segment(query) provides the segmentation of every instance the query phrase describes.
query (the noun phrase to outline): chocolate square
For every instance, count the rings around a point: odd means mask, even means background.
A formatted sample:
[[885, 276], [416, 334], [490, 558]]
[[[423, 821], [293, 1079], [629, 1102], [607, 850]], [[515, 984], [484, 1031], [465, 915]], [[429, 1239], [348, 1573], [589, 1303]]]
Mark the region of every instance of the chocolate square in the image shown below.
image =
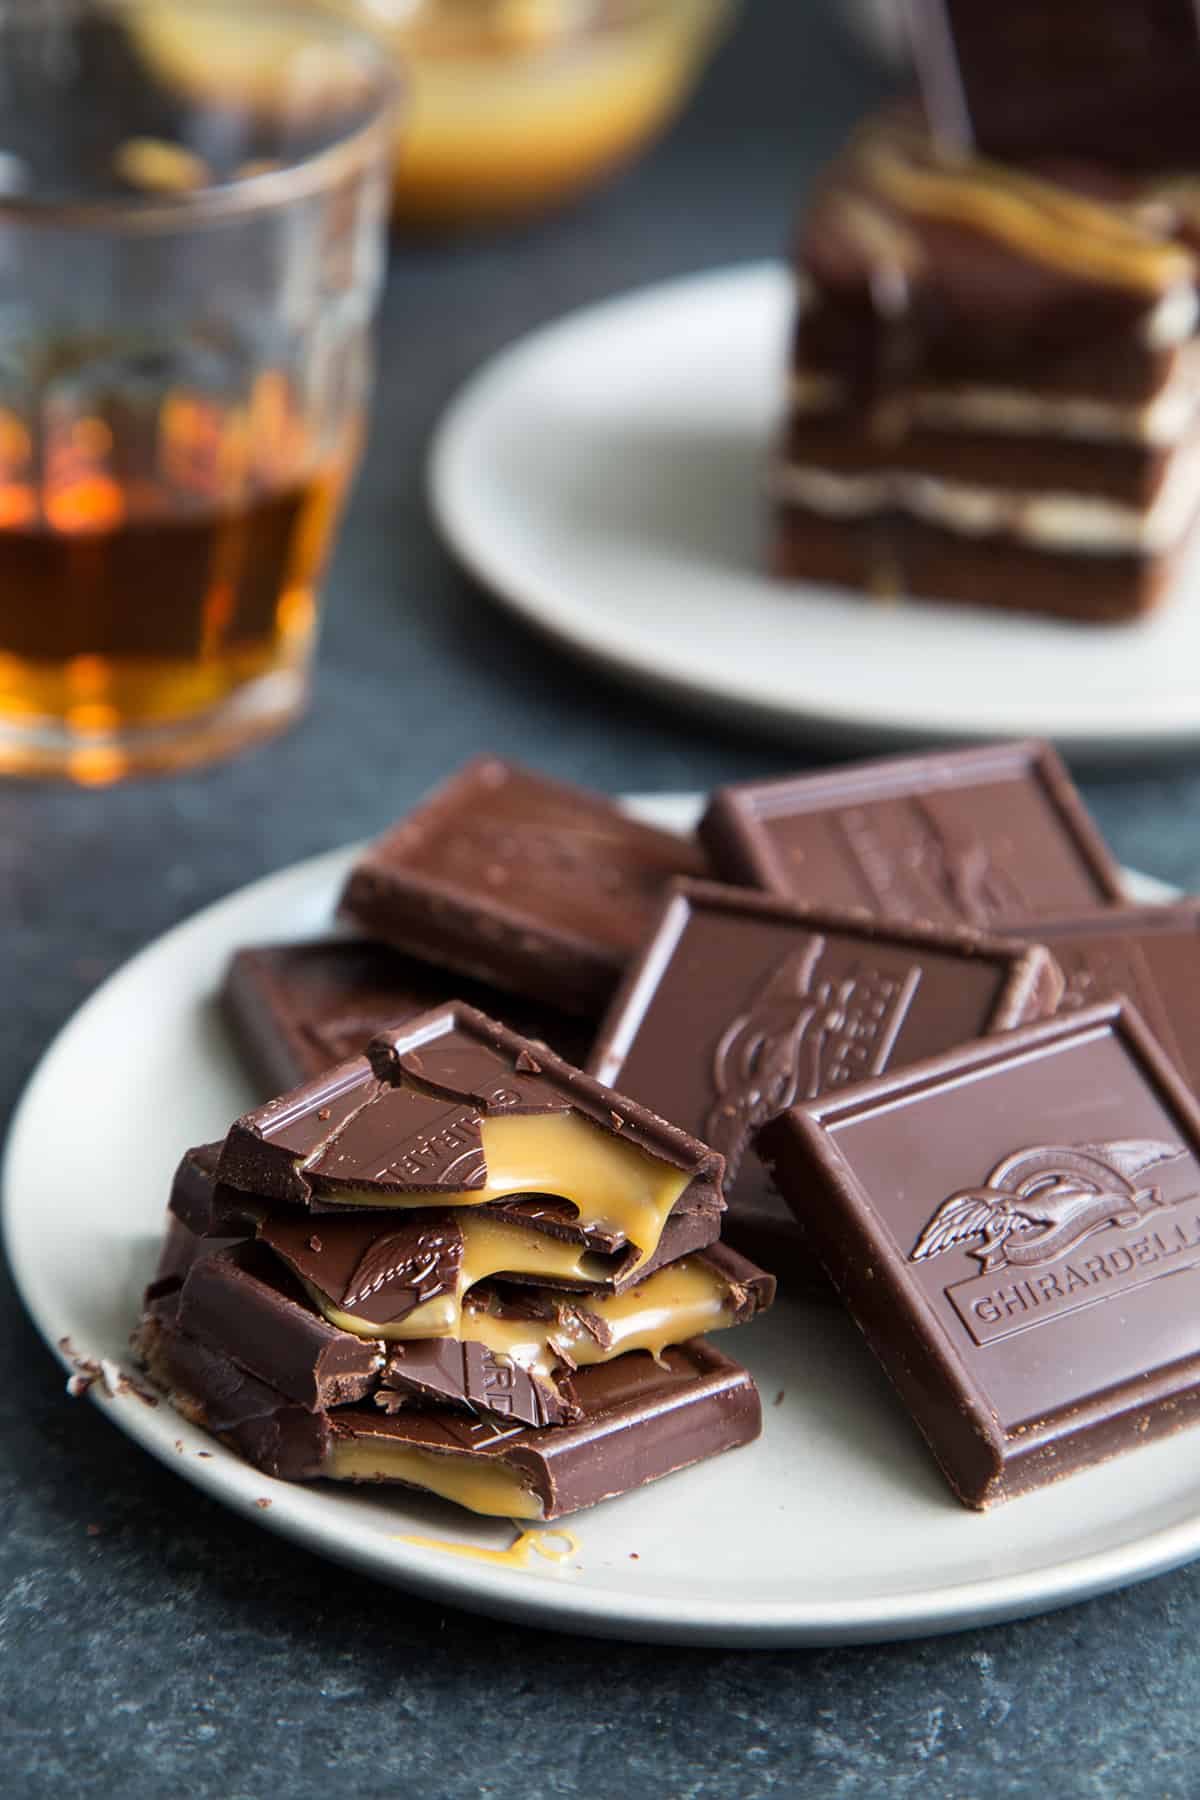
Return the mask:
[[222, 992], [222, 1005], [264, 1098], [282, 1093], [365, 1051], [371, 1038], [385, 1028], [455, 998], [501, 1019], [524, 1035], [544, 1040], [569, 1061], [579, 1063], [588, 1054], [589, 1028], [546, 1004], [537, 1005], [406, 956], [385, 945], [361, 939], [331, 937], [297, 943], [240, 949], [231, 961]]
[[767, 1128], [760, 1142], [809, 1240], [905, 1402], [959, 1499], [979, 1508], [1045, 1484], [1193, 1422], [1200, 1386], [1200, 1108], [1130, 1005], [1120, 1001], [977, 1044], [841, 1095], [794, 1108]]
[[1200, 900], [1175, 905], [1130, 907], [1103, 913], [1043, 920], [1020, 933], [1048, 946], [1061, 968], [1066, 985], [1059, 1010], [1073, 1010], [1122, 994], [1134, 1003], [1144, 1021], [1195, 1093], [1200, 1093]]
[[1049, 1015], [1062, 989], [1053, 958], [1043, 950], [962, 930], [882, 924], [866, 916], [805, 909], [762, 894], [712, 884], [680, 882], [663, 909], [656, 929], [628, 975], [599, 1036], [591, 1066], [595, 1075], [722, 1152], [726, 1160], [727, 1234], [740, 1241], [740, 1228], [761, 1212], [779, 1212], [765, 1171], [749, 1150], [756, 1131], [771, 1117], [793, 1104], [935, 1055], [959, 1043]]
[[391, 831], [369, 848], [350, 875], [340, 910], [371, 935], [451, 969], [586, 1017], [596, 1017], [607, 1002], [630, 955], [636, 950], [671, 877], [705, 873], [705, 860], [694, 841], [638, 823], [600, 795], [552, 780], [490, 757], [469, 764]]
[[862, 908], [876, 917], [997, 930], [1058, 913], [1108, 908], [1125, 898], [1120, 873], [1061, 761], [1048, 744], [1030, 741], [871, 762], [768, 782], [718, 788], [700, 826], [700, 837], [721, 876], [803, 902], [838, 908]]

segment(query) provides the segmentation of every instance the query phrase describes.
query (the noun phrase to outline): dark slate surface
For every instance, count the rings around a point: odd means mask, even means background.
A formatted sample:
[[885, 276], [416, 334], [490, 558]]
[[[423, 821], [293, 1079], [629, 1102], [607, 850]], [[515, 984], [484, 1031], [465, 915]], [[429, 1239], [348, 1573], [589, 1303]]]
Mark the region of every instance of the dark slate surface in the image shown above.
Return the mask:
[[[621, 1794], [627, 1800], [874, 1796], [1194, 1796], [1200, 1788], [1196, 1725], [1200, 1572], [1186, 1571], [1043, 1620], [921, 1644], [814, 1654], [686, 1652], [586, 1643], [480, 1621], [371, 1587], [229, 1517], [133, 1449], [94, 1408], [66, 1403], [59, 1371], [25, 1323], [6, 1284], [0, 1309], [0, 1482], [5, 1530], [0, 1541], [0, 1790], [18, 1796], [316, 1797]], [[6, 1109], [51, 1034], [111, 968], [175, 920], [257, 874], [380, 827], [461, 756], [490, 745], [611, 790], [691, 787], [786, 767], [795, 755], [673, 716], [578, 669], [491, 610], [437, 549], [421, 502], [421, 458], [431, 424], [459, 378], [510, 337], [574, 304], [673, 273], [774, 252], [786, 239], [794, 196], [881, 82], [813, 0], [756, 0], [687, 120], [644, 166], [568, 217], [494, 241], [396, 252], [385, 323], [385, 365], [371, 456], [336, 565], [322, 674], [311, 718], [286, 741], [205, 775], [102, 793], [0, 788], [0, 904], [9, 973], [0, 1024]], [[1199, 764], [1088, 780], [1087, 794], [1123, 859], [1200, 888]]]

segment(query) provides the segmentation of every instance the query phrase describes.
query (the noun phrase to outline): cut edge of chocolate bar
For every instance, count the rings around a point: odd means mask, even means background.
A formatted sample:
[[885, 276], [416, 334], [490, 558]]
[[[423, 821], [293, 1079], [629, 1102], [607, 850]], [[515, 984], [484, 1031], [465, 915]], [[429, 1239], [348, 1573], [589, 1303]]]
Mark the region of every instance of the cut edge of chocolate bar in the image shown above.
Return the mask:
[[[835, 1127], [883, 1102], [937, 1088], [949, 1077], [1007, 1065], [1031, 1051], [1112, 1029], [1168, 1113], [1177, 1118], [1195, 1153], [1200, 1149], [1200, 1101], [1192, 1094], [1131, 1003], [1121, 998], [974, 1044], [835, 1095], [796, 1106], [764, 1126], [758, 1146], [784, 1196], [836, 1191], [846, 1235], [840, 1240], [829, 1219], [830, 1208], [789, 1200], [827, 1275], [900, 1397], [957, 1499], [980, 1511], [1098, 1464], [1189, 1425], [1200, 1413], [1200, 1335], [1194, 1356], [1118, 1382], [1006, 1434], [932, 1307], [907, 1280], [905, 1257], [871, 1223], [881, 1217], [864, 1185], [836, 1147]], [[937, 1423], [953, 1422], [960, 1434], [952, 1447]], [[1068, 1443], [1078, 1455], [1064, 1467], [1060, 1452]]]
[[861, 797], [871, 800], [886, 800], [1027, 775], [1036, 781], [1108, 907], [1127, 903], [1128, 895], [1120, 870], [1059, 754], [1047, 740], [1022, 739], [976, 747], [878, 759], [759, 782], [731, 784], [715, 788], [698, 828], [698, 837], [718, 870], [727, 880], [790, 898], [793, 889], [781, 871], [765, 822], [789, 811], [797, 797], [816, 797], [816, 803], [804, 810], [822, 814]]

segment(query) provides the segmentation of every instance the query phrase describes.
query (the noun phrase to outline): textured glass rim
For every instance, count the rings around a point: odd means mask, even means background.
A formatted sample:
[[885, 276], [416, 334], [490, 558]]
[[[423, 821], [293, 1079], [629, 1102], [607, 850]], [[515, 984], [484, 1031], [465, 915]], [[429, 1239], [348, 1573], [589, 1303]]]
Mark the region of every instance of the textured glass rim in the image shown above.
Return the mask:
[[[262, 211], [278, 209], [327, 189], [390, 149], [402, 86], [392, 59], [383, 43], [367, 27], [349, 24], [316, 7], [293, 0], [274, 2], [269, 10], [255, 13], [256, 22], [276, 18], [283, 24], [311, 28], [314, 43], [321, 40], [354, 50], [376, 87], [375, 106], [363, 123], [322, 149], [273, 169], [232, 181], [179, 192], [92, 199], [0, 193], [0, 224], [111, 231], [115, 234], [182, 231]], [[63, 16], [91, 11], [131, 12], [170, 8], [237, 20], [245, 14], [247, 0], [104, 0], [70, 0]], [[24, 17], [45, 21], [48, 0], [18, 0], [17, 6], [0, 5], [0, 38]]]

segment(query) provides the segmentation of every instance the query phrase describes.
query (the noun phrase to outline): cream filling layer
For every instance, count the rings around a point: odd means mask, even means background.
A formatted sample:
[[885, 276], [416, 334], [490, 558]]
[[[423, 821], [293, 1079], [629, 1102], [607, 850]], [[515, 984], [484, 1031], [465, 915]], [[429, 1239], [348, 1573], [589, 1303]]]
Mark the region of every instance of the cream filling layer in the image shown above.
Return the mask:
[[435, 1452], [367, 1436], [360, 1439], [335, 1440], [324, 1473], [335, 1480], [397, 1480], [427, 1490], [477, 1513], [523, 1519], [542, 1519], [543, 1505], [512, 1470], [497, 1462], [477, 1459], [451, 1451]]
[[1098, 497], [1073, 493], [1035, 492], [990, 488], [907, 471], [893, 470], [851, 475], [808, 465], [788, 465], [776, 470], [772, 488], [778, 499], [835, 519], [867, 518], [882, 511], [899, 510], [965, 536], [1005, 535], [1047, 550], [1093, 554], [1163, 555], [1181, 544], [1200, 506], [1200, 448], [1198, 444], [1178, 456], [1149, 509], [1140, 510]]
[[[901, 389], [862, 415], [862, 428], [867, 434], [895, 442], [914, 426], [930, 425], [1013, 435], [1022, 434], [1166, 448], [1180, 443], [1195, 430], [1200, 413], [1200, 355], [1194, 347], [1180, 355], [1176, 369], [1151, 400], [1128, 405], [1081, 395], [1047, 395], [1030, 390], [975, 384]], [[851, 402], [847, 383], [816, 372], [798, 371], [791, 381], [791, 408], [797, 417], [819, 417], [840, 410]]]
[[640, 1249], [639, 1267], [656, 1251], [665, 1222], [691, 1176], [574, 1112], [543, 1115], [508, 1114], [483, 1118], [480, 1129], [488, 1180], [482, 1188], [447, 1192], [418, 1192], [381, 1195], [366, 1189], [321, 1193], [323, 1203], [408, 1209], [476, 1206], [521, 1195], [552, 1195], [574, 1204], [581, 1227], [614, 1233]]

